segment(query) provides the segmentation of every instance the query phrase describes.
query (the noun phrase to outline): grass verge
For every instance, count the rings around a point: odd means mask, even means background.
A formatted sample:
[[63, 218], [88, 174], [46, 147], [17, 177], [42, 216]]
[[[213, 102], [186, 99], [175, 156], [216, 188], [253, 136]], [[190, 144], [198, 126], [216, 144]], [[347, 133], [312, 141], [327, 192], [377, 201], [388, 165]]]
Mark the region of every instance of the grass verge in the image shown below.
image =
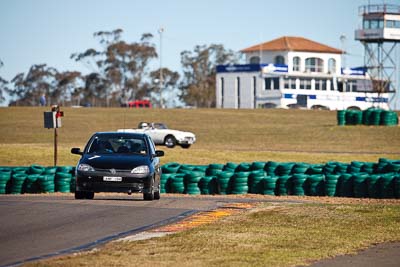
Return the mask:
[[366, 205], [354, 204], [264, 204], [254, 210], [237, 214], [214, 223], [165, 237], [133, 242], [113, 242], [93, 251], [27, 264], [26, 266], [146, 266], [154, 265], [163, 266], [293, 266], [306, 264], [320, 259], [342, 254], [354, 253], [358, 250], [377, 243], [400, 240], [400, 205], [396, 204], [391, 205], [373, 204]]

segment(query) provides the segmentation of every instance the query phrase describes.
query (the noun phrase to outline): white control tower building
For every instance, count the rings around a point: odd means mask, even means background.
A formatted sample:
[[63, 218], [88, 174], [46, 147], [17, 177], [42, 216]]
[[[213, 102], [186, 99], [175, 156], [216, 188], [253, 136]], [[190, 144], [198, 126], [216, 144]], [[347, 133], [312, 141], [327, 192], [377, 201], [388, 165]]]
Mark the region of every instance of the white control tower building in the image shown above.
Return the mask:
[[396, 50], [400, 41], [400, 5], [381, 4], [377, 5], [367, 5], [359, 7], [359, 15], [362, 16], [362, 28], [355, 31], [355, 39], [360, 41], [363, 45], [365, 50], [364, 55], [364, 64], [371, 79], [371, 87], [366, 89], [380, 94], [387, 93], [392, 93], [389, 102], [391, 108], [396, 110], [400, 109], [399, 85], [398, 81], [399, 77], [399, 64]]

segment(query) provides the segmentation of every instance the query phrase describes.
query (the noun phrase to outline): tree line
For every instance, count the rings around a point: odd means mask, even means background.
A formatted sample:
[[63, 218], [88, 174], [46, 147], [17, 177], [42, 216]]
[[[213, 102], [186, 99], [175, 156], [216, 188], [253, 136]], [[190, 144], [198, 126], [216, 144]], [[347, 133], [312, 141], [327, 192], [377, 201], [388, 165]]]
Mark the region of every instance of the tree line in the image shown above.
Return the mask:
[[[46, 64], [38, 64], [32, 65], [27, 73], [18, 73], [10, 82], [0, 77], [0, 102], [4, 103], [7, 94], [12, 99], [8, 106], [33, 106], [40, 105], [40, 97], [45, 94], [48, 104], [59, 104], [64, 106], [83, 105], [106, 107], [126, 106], [130, 100], [151, 99], [152, 103], [159, 105], [166, 100], [160, 98], [162, 89], [163, 98], [177, 92], [174, 96], [186, 105], [197, 107], [215, 107], [215, 85], [216, 65], [238, 63], [238, 57], [232, 50], [226, 49], [221, 44], [197, 45], [192, 51], [186, 50], [181, 53], [182, 76], [176, 71], [165, 68], [151, 69], [151, 62], [158, 58], [155, 44], [152, 43], [153, 35], [149, 33], [144, 33], [138, 42], [128, 43], [122, 39], [123, 30], [118, 29], [111, 31], [103, 31], [95, 32], [94, 36], [99, 42], [101, 49], [90, 48], [85, 51], [72, 54], [70, 58], [86, 66], [89, 71], [88, 75], [77, 71], [66, 71], [62, 72]], [[0, 68], [6, 66], [0, 59]]]

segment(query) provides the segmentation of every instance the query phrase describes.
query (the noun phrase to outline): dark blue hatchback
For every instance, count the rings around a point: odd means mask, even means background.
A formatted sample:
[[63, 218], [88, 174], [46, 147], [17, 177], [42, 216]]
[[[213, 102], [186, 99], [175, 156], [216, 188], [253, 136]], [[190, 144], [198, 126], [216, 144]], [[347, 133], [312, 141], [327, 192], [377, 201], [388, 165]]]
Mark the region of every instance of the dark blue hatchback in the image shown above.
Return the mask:
[[89, 140], [83, 152], [78, 148], [72, 148], [70, 153], [81, 155], [81, 158], [78, 163], [76, 169], [76, 182], [75, 199], [93, 199], [95, 192], [124, 192], [130, 194], [133, 192], [142, 192], [144, 200], [160, 199], [160, 182], [161, 170], [159, 157], [163, 156], [165, 152], [156, 150], [153, 142], [147, 134], [137, 133], [109, 132], [100, 132], [94, 134]]

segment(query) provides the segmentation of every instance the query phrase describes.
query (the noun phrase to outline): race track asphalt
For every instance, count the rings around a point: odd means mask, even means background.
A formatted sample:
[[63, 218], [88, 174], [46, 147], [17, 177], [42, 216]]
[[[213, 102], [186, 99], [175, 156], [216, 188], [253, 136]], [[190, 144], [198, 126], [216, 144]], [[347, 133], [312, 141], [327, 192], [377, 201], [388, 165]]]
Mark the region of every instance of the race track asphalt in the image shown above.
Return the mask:
[[195, 212], [213, 209], [232, 201], [219, 198], [185, 198], [163, 197], [158, 201], [143, 201], [140, 193], [129, 196], [124, 194], [96, 195], [94, 200], [75, 200], [72, 194], [65, 195], [0, 195], [0, 212], [1, 216], [0, 231], [0, 266], [8, 266], [38, 259], [42, 257], [53, 256], [68, 253], [95, 246], [114, 239], [178, 220]]

